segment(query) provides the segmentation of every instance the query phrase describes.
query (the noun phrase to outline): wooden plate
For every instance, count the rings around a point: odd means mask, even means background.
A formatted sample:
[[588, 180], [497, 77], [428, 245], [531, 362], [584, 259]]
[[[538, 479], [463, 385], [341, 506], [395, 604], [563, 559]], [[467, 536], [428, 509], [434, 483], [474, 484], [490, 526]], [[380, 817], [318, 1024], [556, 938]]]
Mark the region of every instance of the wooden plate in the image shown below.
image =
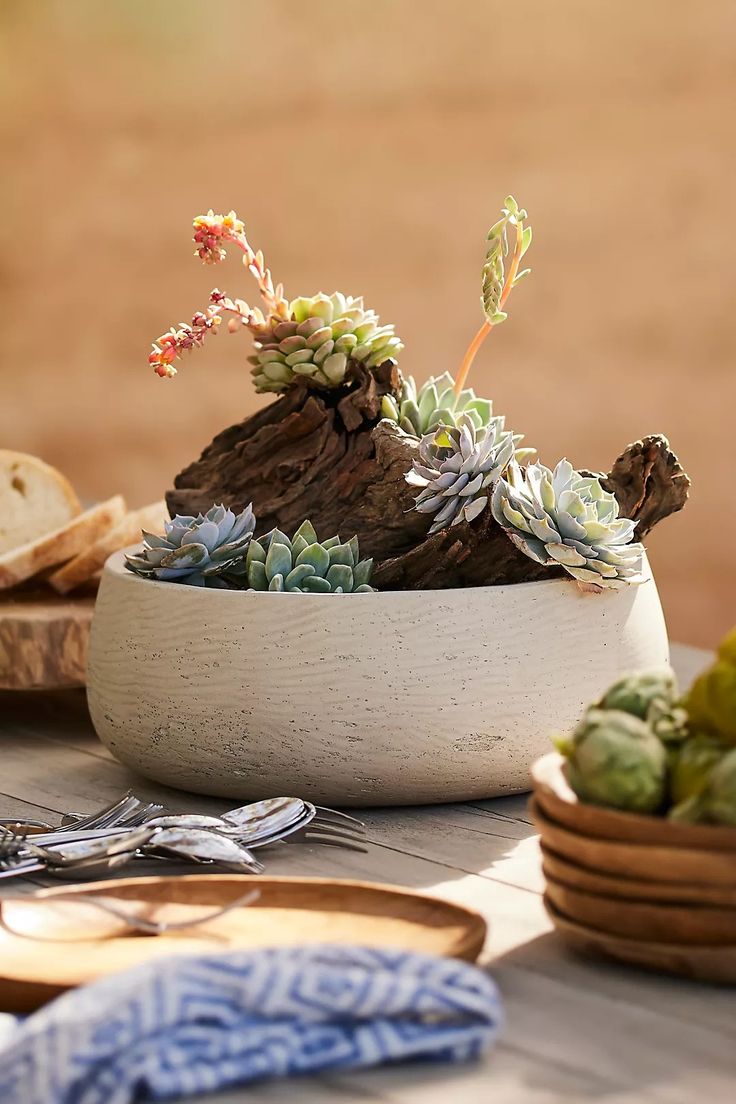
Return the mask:
[[604, 897], [662, 903], [667, 902], [682, 904], [719, 906], [736, 909], [736, 883], [730, 887], [710, 886], [694, 883], [669, 883], [623, 877], [591, 870], [559, 855], [542, 843], [543, 869], [545, 876], [571, 888], [598, 894]]
[[83, 686], [85, 682], [88, 637], [95, 601], [93, 593], [71, 598], [56, 595], [48, 589], [22, 589], [0, 594], [0, 690], [60, 689]]
[[530, 809], [539, 829], [543, 844], [561, 856], [594, 871], [648, 881], [676, 883], [681, 882], [732, 888], [736, 882], [736, 852], [713, 850], [706, 848], [675, 848], [637, 843], [611, 841], [588, 836], [563, 827], [543, 813], [534, 797], [530, 803]]
[[532, 768], [535, 799], [543, 812], [562, 826], [581, 834], [596, 838], [626, 842], [689, 848], [736, 851], [736, 828], [704, 825], [692, 825], [671, 821], [659, 816], [645, 816], [582, 803], [569, 785], [564, 770], [565, 759], [557, 753], [550, 753], [535, 762]]
[[669, 944], [736, 945], [736, 909], [707, 906], [681, 905], [674, 903], [656, 903], [607, 897], [571, 888], [548, 877], [546, 891], [548, 899], [556, 909], [575, 921], [607, 933], [637, 940]]
[[611, 935], [573, 920], [562, 913], [545, 897], [546, 909], [557, 931], [566, 944], [576, 951], [588, 955], [602, 956], [650, 970], [674, 974], [692, 979], [736, 985], [736, 944], [728, 946], [705, 946], [648, 942]]
[[[347, 943], [421, 951], [473, 961], [479, 956], [486, 936], [486, 923], [479, 914], [457, 905], [403, 889], [360, 882], [299, 878], [271, 878], [209, 874], [184, 876], [125, 879], [47, 890], [28, 898], [1, 902], [0, 947], [0, 1008], [27, 1012], [72, 987], [171, 953], [199, 954], [238, 949], [323, 943]], [[251, 886], [262, 894], [255, 904], [235, 910], [196, 929], [151, 936], [128, 932], [98, 937], [55, 938], [53, 930], [69, 930], [70, 910], [76, 910], [87, 925], [98, 910], [83, 906], [83, 897], [95, 894], [115, 899], [116, 904], [149, 902], [148, 918], [172, 921], [190, 919], [241, 897]], [[53, 899], [72, 892], [81, 902]]]

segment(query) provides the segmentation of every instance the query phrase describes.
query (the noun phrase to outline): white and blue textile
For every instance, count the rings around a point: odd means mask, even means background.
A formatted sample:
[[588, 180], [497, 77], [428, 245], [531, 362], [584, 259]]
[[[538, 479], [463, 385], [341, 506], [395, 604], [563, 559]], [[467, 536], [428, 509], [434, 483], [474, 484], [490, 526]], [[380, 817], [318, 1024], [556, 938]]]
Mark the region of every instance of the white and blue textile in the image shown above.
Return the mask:
[[459, 1061], [476, 1057], [496, 1038], [501, 1022], [500, 998], [493, 982], [481, 969], [456, 960], [400, 951], [328, 945], [251, 951], [193, 957], [173, 956], [101, 980], [63, 995], [0, 1037], [0, 1101], [4, 1104], [125, 1104], [172, 1099], [265, 1078], [360, 1067], [408, 1059]]

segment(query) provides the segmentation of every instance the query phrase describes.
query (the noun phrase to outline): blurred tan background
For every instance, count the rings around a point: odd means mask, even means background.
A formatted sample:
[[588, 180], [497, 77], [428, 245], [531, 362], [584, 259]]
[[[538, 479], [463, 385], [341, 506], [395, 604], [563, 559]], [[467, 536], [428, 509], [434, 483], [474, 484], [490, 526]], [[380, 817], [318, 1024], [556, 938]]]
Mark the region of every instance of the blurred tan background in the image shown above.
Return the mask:
[[246, 335], [222, 335], [184, 362], [174, 382], [156, 379], [145, 363], [152, 338], [205, 303], [212, 285], [255, 299], [253, 286], [234, 259], [213, 271], [192, 257], [190, 218], [201, 211], [236, 209], [289, 295], [340, 290], [364, 296], [406, 341], [401, 367], [420, 378], [456, 367], [481, 318], [478, 294], [485, 233], [509, 190], [528, 208], [536, 237], [528, 258], [534, 272], [509, 300], [509, 321], [492, 335], [477, 361], [472, 382], [551, 465], [564, 453], [577, 465], [604, 469], [628, 442], [650, 431], [665, 431], [695, 483], [689, 508], [652, 534], [650, 546], [672, 635], [687, 642], [710, 644], [736, 621], [736, 516], [732, 465], [736, 384], [734, 366], [736, 5], [729, 1], [518, 0], [514, 4], [465, 0], [312, 0], [308, 3], [186, 0], [0, 0], [0, 121], [3, 151], [1, 284], [0, 445], [35, 452], [65, 470], [89, 500], [123, 490], [134, 506], [159, 495], [217, 431], [267, 401], [251, 390]]

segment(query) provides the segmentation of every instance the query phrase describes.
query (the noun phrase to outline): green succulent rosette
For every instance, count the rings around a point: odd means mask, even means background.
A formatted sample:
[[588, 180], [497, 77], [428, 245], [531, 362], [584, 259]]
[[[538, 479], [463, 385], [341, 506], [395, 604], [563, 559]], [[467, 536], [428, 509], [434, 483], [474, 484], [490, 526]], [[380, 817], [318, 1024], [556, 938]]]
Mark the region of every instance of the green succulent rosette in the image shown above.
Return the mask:
[[470, 387], [457, 394], [454, 389], [455, 381], [448, 372], [438, 377], [432, 377], [418, 388], [413, 376], [403, 377], [400, 395], [396, 397], [389, 395], [383, 396], [381, 412], [383, 417], [396, 422], [402, 430], [411, 435], [421, 437], [436, 430], [440, 425], [457, 427], [460, 415], [468, 415], [477, 431], [489, 424], [493, 416], [492, 400], [478, 398]]
[[373, 564], [373, 559], [360, 559], [357, 536], [343, 543], [338, 535], [320, 542], [310, 521], [305, 520], [291, 538], [278, 529], [250, 542], [245, 563], [247, 586], [254, 591], [276, 591], [312, 593], [362, 593], [375, 591], [369, 584]]
[[301, 376], [322, 388], [338, 387], [345, 381], [350, 361], [362, 364], [371, 370], [389, 360], [395, 360], [403, 346], [391, 325], [382, 325], [374, 311], [365, 308], [363, 299], [336, 292], [330, 296], [321, 293], [310, 298], [302, 297], [292, 300], [288, 305], [288, 318], [271, 317], [256, 338], [256, 352], [249, 358], [256, 391], [282, 393]]

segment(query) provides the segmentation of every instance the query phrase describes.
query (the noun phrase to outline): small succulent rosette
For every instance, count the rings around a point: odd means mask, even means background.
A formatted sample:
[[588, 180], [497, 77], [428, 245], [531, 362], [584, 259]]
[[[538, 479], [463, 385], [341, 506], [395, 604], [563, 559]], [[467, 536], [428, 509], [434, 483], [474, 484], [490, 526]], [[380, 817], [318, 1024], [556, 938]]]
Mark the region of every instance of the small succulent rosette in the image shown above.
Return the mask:
[[643, 545], [633, 541], [636, 524], [633, 520], [620, 517], [616, 497], [605, 490], [597, 477], [577, 472], [567, 460], [561, 460], [553, 472], [538, 462], [523, 469], [516, 464], [512, 465], [507, 478], [498, 479], [492, 495], [493, 516], [515, 545], [529, 557], [541, 564], [561, 566], [580, 583], [597, 588], [619, 588], [642, 581]]
[[310, 521], [305, 520], [291, 538], [276, 528], [264, 536], [251, 541], [246, 558], [247, 584], [251, 590], [315, 593], [365, 593], [374, 591], [369, 582], [373, 565], [373, 559], [360, 560], [357, 537], [343, 543], [338, 535], [320, 542]]
[[255, 518], [250, 504], [239, 515], [222, 505], [215, 505], [206, 513], [195, 517], [178, 515], [164, 525], [165, 535], [160, 535], [143, 532], [144, 546], [135, 554], [126, 556], [126, 568], [143, 577], [159, 581], [176, 582], [191, 586], [227, 588], [238, 585], [237, 577], [244, 569], [246, 555], [255, 529]]
[[493, 416], [492, 401], [477, 397], [473, 389], [469, 388], [456, 393], [454, 378], [446, 372], [438, 377], [431, 377], [418, 389], [413, 376], [403, 377], [400, 396], [385, 395], [382, 401], [381, 414], [386, 418], [397, 423], [403, 431], [418, 438], [433, 432], [442, 425], [457, 428], [460, 415], [467, 414], [478, 431], [489, 424]]
[[330, 297], [322, 293], [310, 298], [302, 297], [292, 300], [288, 305], [288, 319], [275, 317], [257, 338], [257, 351], [249, 359], [256, 390], [262, 392], [284, 392], [299, 376], [325, 388], [336, 387], [344, 382], [350, 360], [372, 368], [396, 357], [403, 346], [391, 325], [381, 325], [376, 312], [365, 308], [363, 298], [347, 296], [335, 291]]
[[420, 488], [414, 507], [417, 511], [434, 515], [429, 534], [464, 521], [470, 522], [480, 515], [488, 504], [488, 489], [498, 480], [513, 458], [520, 437], [505, 429], [503, 417], [495, 417], [479, 429], [467, 411], [458, 417], [456, 425], [442, 425], [433, 433], [426, 434], [419, 443], [418, 456], [405, 478], [410, 485]]

